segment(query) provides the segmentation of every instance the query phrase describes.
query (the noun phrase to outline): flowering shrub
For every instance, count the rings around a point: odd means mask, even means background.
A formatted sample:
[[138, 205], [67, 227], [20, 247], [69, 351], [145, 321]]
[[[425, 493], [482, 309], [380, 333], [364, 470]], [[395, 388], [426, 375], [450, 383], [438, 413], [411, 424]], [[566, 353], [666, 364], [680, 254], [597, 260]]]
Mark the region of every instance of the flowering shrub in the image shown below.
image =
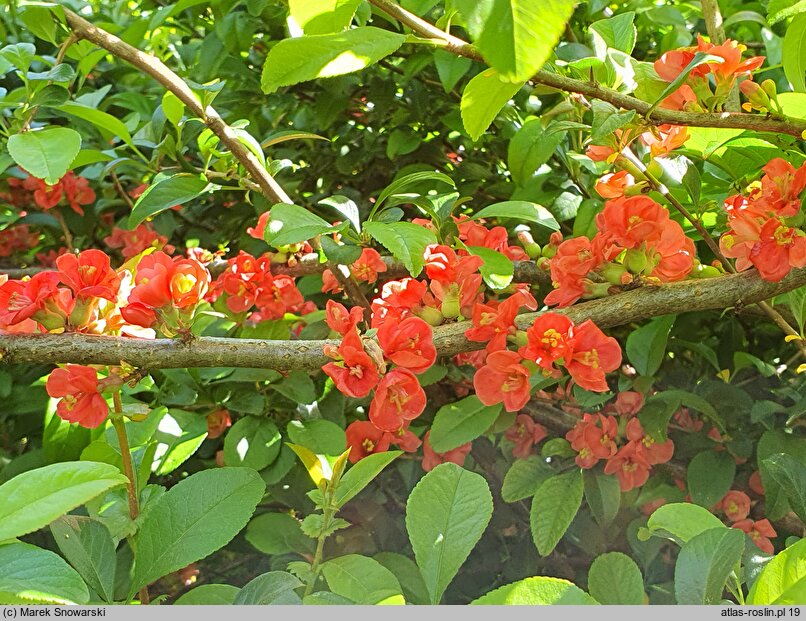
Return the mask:
[[[712, 6], [546, 3], [386, 2], [211, 3], [198, 13], [177, 2], [133, 3], [126, 13], [86, 0], [65, 7], [34, 3], [0, 12], [6, 43], [0, 50], [0, 397], [0, 603], [478, 604], [801, 604], [804, 558], [806, 439], [803, 435], [806, 303], [806, 237], [801, 201], [806, 185], [806, 89], [796, 49], [806, 30], [802, 8]], [[121, 36], [115, 45], [85, 18]]]

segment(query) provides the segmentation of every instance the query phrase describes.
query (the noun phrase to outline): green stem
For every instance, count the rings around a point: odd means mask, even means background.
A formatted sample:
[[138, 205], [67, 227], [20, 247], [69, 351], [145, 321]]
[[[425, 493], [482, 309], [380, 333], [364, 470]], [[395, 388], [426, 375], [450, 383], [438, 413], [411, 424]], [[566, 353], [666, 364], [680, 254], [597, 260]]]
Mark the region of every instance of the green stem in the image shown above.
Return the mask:
[[[132, 521], [136, 520], [140, 513], [137, 485], [137, 481], [134, 470], [130, 446], [128, 440], [125, 425], [123, 418], [123, 411], [121, 399], [119, 392], [113, 392], [113, 401], [115, 414], [111, 419], [116, 432], [117, 437], [120, 448], [124, 473], [128, 480], [127, 490], [128, 494], [129, 513]], [[147, 586], [144, 586], [139, 593], [141, 604], [148, 604], [150, 599]]]
[[306, 597], [311, 594], [314, 588], [320, 572], [322, 559], [324, 550], [324, 545], [328, 535], [326, 534], [335, 515], [336, 511], [331, 505], [331, 494], [328, 490], [325, 495], [323, 514], [322, 534], [317, 538], [317, 545], [313, 560], [311, 564], [311, 577], [307, 585], [303, 596]]

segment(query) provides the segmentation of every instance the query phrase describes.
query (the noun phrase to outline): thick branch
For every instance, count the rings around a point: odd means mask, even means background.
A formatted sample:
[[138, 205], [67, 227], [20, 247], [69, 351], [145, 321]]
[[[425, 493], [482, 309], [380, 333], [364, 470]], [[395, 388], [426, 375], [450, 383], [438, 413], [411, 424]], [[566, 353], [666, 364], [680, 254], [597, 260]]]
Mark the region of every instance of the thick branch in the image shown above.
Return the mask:
[[[333, 340], [290, 341], [201, 337], [187, 343], [166, 339], [148, 340], [75, 334], [56, 335], [0, 335], [0, 355], [7, 363], [67, 363], [117, 365], [123, 361], [140, 368], [230, 367], [269, 368], [286, 370], [319, 368], [329, 360], [322, 353], [325, 344], [339, 344]], [[806, 269], [798, 269], [778, 283], [763, 281], [755, 270], [716, 278], [684, 281], [653, 287], [649, 286], [601, 299], [590, 301], [557, 311], [568, 316], [576, 323], [591, 319], [602, 328], [618, 326], [665, 314], [711, 310], [751, 304], [806, 285]], [[464, 335], [471, 323], [461, 322], [434, 328], [434, 343], [441, 357], [482, 348], [484, 344], [469, 342]], [[518, 328], [525, 329], [542, 313], [528, 313], [516, 317]]]
[[[687, 126], [729, 128], [772, 132], [800, 137], [806, 129], [806, 120], [787, 118], [783, 120], [769, 118], [759, 115], [738, 112], [704, 113], [676, 111], [656, 108], [647, 121], [655, 125], [670, 124]], [[601, 100], [627, 110], [634, 110], [644, 118], [652, 104], [639, 99], [599, 85], [595, 83], [562, 76], [546, 70], [540, 70], [530, 80], [562, 91], [582, 94], [587, 97]], [[390, 0], [368, 0], [377, 8], [410, 28], [419, 36], [440, 41], [446, 51], [484, 63], [483, 57], [473, 46], [459, 38], [443, 31], [409, 12]]]
[[95, 26], [67, 8], [63, 7], [68, 24], [76, 37], [92, 42], [117, 57], [128, 62], [152, 77], [173, 94], [194, 114], [203, 120], [206, 124], [257, 182], [266, 198], [273, 203], [289, 203], [293, 202], [257, 158], [240, 140], [232, 128], [225, 123], [212, 106], [203, 107], [198, 98], [184, 81], [172, 71], [158, 58], [140, 51], [108, 32]]

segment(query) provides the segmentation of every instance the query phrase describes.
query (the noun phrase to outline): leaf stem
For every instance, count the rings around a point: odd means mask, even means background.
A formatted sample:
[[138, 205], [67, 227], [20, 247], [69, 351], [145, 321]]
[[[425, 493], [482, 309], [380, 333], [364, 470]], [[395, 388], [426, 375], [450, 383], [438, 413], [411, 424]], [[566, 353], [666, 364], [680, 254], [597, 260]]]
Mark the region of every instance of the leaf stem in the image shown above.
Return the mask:
[[314, 588], [320, 572], [324, 549], [325, 542], [329, 535], [328, 530], [337, 510], [332, 505], [332, 492], [328, 490], [325, 493], [324, 500], [322, 530], [317, 539], [317, 545], [311, 567], [311, 575], [306, 587], [303, 598], [311, 594]]

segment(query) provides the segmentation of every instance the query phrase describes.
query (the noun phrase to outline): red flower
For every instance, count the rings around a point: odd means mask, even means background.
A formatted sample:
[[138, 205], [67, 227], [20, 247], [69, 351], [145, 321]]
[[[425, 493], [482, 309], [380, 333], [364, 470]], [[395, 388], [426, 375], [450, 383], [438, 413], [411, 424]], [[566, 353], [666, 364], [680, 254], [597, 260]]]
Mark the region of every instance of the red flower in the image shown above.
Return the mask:
[[738, 528], [750, 536], [759, 549], [768, 554], [774, 554], [775, 550], [770, 538], [778, 536], [768, 519], [754, 521], [750, 519], [743, 519], [734, 523], [731, 527]]
[[611, 146], [594, 145], [590, 144], [586, 149], [585, 153], [593, 162], [606, 161], [617, 152]]
[[395, 364], [419, 374], [431, 367], [435, 361], [437, 353], [433, 343], [433, 333], [430, 325], [418, 317], [407, 317], [399, 323], [391, 321], [384, 322], [378, 330], [377, 337], [385, 356]]
[[693, 268], [696, 250], [693, 241], [687, 237], [678, 223], [668, 219], [662, 232], [660, 240], [648, 242], [645, 253], [650, 264], [655, 266], [650, 275], [664, 282], [672, 282], [685, 279]]
[[46, 388], [48, 395], [53, 398], [61, 398], [57, 405], [56, 413], [61, 418], [71, 423], [77, 423], [82, 427], [95, 428], [101, 425], [108, 415], [108, 406], [103, 396], [99, 393], [97, 375], [95, 370], [86, 366], [68, 364], [66, 367], [53, 370], [47, 381]]
[[377, 280], [379, 272], [384, 272], [388, 269], [386, 264], [380, 255], [376, 250], [368, 248], [363, 248], [360, 258], [351, 264], [351, 274], [359, 281], [363, 281], [371, 284]]
[[414, 452], [422, 445], [422, 441], [412, 432], [408, 429], [409, 421], [404, 421], [403, 425], [397, 431], [391, 432], [385, 432], [385, 436], [389, 439], [390, 443], [395, 445], [400, 449], [406, 452]]
[[550, 265], [551, 278], [555, 289], [545, 297], [544, 302], [550, 306], [557, 305], [564, 307], [571, 305], [587, 293], [586, 279], [589, 273], [595, 270], [604, 260], [600, 248], [594, 247], [587, 237], [581, 236], [561, 242], [555, 255], [551, 260]]
[[88, 179], [81, 177], [76, 177], [72, 171], [68, 171], [60, 181], [64, 195], [68, 203], [73, 210], [80, 215], [84, 214], [81, 205], [88, 205], [94, 202], [96, 198], [95, 192], [90, 188]]
[[565, 361], [564, 365], [576, 383], [587, 390], [602, 392], [609, 390], [604, 375], [620, 367], [622, 355], [620, 347], [616, 339], [607, 336], [589, 319], [572, 329], [572, 338], [571, 345], [573, 353], [570, 359]]
[[614, 405], [617, 413], [626, 417], [632, 416], [638, 413], [644, 405], [644, 397], [642, 393], [634, 391], [623, 391], [618, 394]]
[[519, 414], [516, 419], [515, 423], [509, 428], [505, 434], [505, 438], [514, 444], [512, 453], [515, 458], [523, 459], [527, 458], [531, 454], [533, 446], [543, 440], [547, 435], [546, 429], [541, 425], [537, 423], [529, 416], [525, 414]]
[[246, 230], [247, 234], [256, 239], [264, 240], [265, 231], [270, 219], [270, 212], [268, 211], [260, 215], [254, 228], [249, 226]]
[[384, 375], [377, 387], [369, 411], [369, 418], [376, 427], [385, 431], [394, 432], [399, 430], [405, 423], [418, 417], [424, 410], [426, 403], [426, 395], [414, 374], [407, 369], [397, 368]]
[[487, 357], [485, 365], [475, 373], [473, 382], [477, 397], [485, 405], [490, 406], [503, 402], [506, 411], [518, 411], [529, 401], [531, 388], [529, 383], [530, 373], [528, 369], [520, 363], [522, 358], [516, 353], [506, 350], [492, 352]]
[[749, 478], [748, 483], [749, 488], [755, 493], [760, 496], [765, 496], [765, 491], [761, 479], [760, 472], [756, 470], [751, 475]]
[[[28, 318], [33, 318], [41, 323], [48, 313], [45, 309], [46, 303], [50, 300], [57, 300], [59, 277], [56, 272], [39, 272], [28, 281], [10, 280], [0, 286], [0, 326], [9, 326], [19, 323]], [[64, 315], [65, 319], [69, 312]]]
[[429, 439], [430, 431], [425, 434], [423, 445], [423, 454], [422, 467], [427, 473], [440, 464], [450, 462], [462, 466], [473, 445], [469, 442], [444, 453], [436, 453], [431, 447]]
[[115, 303], [120, 285], [120, 276], [111, 268], [109, 256], [100, 250], [90, 249], [81, 252], [78, 256], [71, 254], [64, 254], [55, 259], [61, 281], [73, 290], [76, 298], [100, 297]]
[[787, 217], [797, 215], [800, 209], [800, 196], [806, 188], [806, 163], [797, 169], [788, 162], [780, 158], [775, 158], [766, 164], [762, 170], [766, 173], [761, 180], [762, 189], [758, 203], [765, 209], [779, 216]]
[[806, 266], [806, 235], [797, 229], [787, 227], [777, 219], [770, 219], [762, 227], [759, 233], [759, 241], [754, 245], [750, 255], [750, 259], [759, 272], [762, 278], [769, 281], [779, 281], [783, 279], [793, 266], [799, 268]]
[[359, 306], [353, 307], [348, 311], [342, 304], [329, 299], [326, 304], [326, 315], [325, 320], [327, 325], [334, 331], [343, 336], [348, 332], [356, 329], [357, 324], [363, 321], [363, 311]]
[[516, 316], [521, 307], [525, 307], [531, 310], [535, 310], [537, 306], [535, 299], [528, 291], [519, 290], [495, 307], [478, 303], [474, 305], [472, 315], [473, 327], [465, 331], [465, 335], [470, 341], [481, 342], [487, 342], [486, 350], [492, 352], [505, 349], [507, 345], [507, 337], [516, 333], [517, 329], [514, 322]]
[[120, 248], [122, 256], [127, 259], [134, 257], [151, 247], [161, 248], [164, 252], [169, 253], [173, 252], [174, 247], [167, 244], [167, 238], [158, 234], [146, 224], [142, 224], [130, 231], [114, 227], [111, 235], [102, 240], [110, 248], [116, 249]]
[[743, 492], [736, 490], [730, 490], [721, 501], [719, 506], [731, 522], [735, 522], [746, 519], [749, 514], [750, 508], [750, 499], [748, 495]]
[[625, 492], [645, 484], [649, 476], [650, 466], [638, 443], [631, 441], [622, 447], [615, 456], [608, 460], [604, 469], [604, 474], [615, 474], [619, 480], [620, 489]]
[[[379, 381], [379, 375], [375, 364], [370, 356], [365, 352], [361, 339], [356, 330], [352, 330], [344, 336], [340, 345], [336, 350], [337, 362], [331, 362], [324, 365], [323, 370], [334, 382], [338, 390], [349, 397], [361, 398], [367, 396]], [[326, 352], [329, 356], [334, 357], [333, 353]]]
[[381, 295], [373, 300], [371, 305], [373, 314], [372, 321], [372, 327], [377, 328], [388, 319], [399, 321], [411, 314], [412, 309], [421, 303], [426, 293], [427, 285], [412, 278], [407, 278], [397, 281], [385, 282], [381, 289]]
[[582, 421], [578, 422], [566, 435], [566, 439], [570, 442], [571, 446], [578, 454], [575, 460], [578, 465], [583, 468], [591, 468], [601, 459], [607, 459], [615, 455], [617, 451], [615, 440], [618, 434], [618, 423], [614, 417], [595, 414], [584, 413]]
[[654, 465], [668, 462], [673, 457], [674, 447], [673, 441], [669, 439], [662, 443], [657, 443], [653, 437], [645, 434], [642, 426], [638, 418], [631, 418], [626, 426], [626, 437], [632, 442], [636, 443], [636, 449], [639, 453], [649, 465]]
[[371, 454], [380, 453], [387, 451], [390, 445], [390, 434], [379, 429], [369, 421], [355, 421], [348, 426], [345, 430], [347, 441], [347, 445], [350, 449], [350, 453], [348, 457], [349, 461], [354, 464]]
[[221, 408], [207, 415], [206, 419], [208, 431], [207, 436], [208, 439], [216, 439], [223, 435], [227, 428], [229, 428], [232, 424], [231, 418], [228, 410]]
[[540, 315], [526, 332], [527, 338], [527, 345], [519, 349], [519, 353], [523, 358], [531, 360], [546, 369], [551, 369], [556, 361], [568, 358], [572, 352], [570, 340], [570, 333], [573, 323], [566, 316], [550, 312]]
[[596, 225], [601, 233], [609, 233], [615, 242], [625, 248], [639, 248], [643, 242], [659, 241], [669, 220], [668, 211], [649, 197], [641, 195], [607, 202], [603, 211], [596, 216]]
[[267, 273], [266, 274], [255, 299], [255, 303], [263, 319], [282, 319], [286, 312], [295, 310], [302, 307], [305, 302], [304, 298], [295, 283], [292, 277], [285, 275], [279, 275], [273, 276]]

